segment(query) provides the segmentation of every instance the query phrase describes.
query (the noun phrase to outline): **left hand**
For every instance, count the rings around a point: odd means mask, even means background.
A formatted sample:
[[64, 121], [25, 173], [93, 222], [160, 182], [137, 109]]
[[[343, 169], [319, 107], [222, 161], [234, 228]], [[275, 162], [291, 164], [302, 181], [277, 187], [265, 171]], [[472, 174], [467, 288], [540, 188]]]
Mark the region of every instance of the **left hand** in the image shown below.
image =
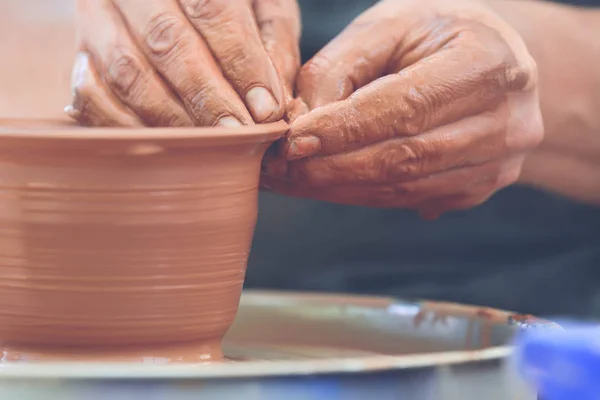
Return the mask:
[[425, 218], [435, 218], [448, 211], [473, 207], [483, 202], [499, 189], [515, 182], [519, 176], [526, 153], [543, 139], [543, 127], [538, 98], [536, 66], [520, 36], [480, 0], [383, 0], [358, 18], [301, 69], [297, 82], [297, 93], [311, 111], [299, 117], [292, 123], [288, 136], [280, 145], [280, 155], [267, 154], [262, 176], [262, 186], [280, 193], [346, 204], [380, 207], [397, 207], [415, 209]]
[[283, 118], [300, 63], [299, 45], [300, 17], [297, 0], [76, 0], [78, 51], [72, 74], [73, 102], [64, 111], [82, 125], [95, 126], [236, 126], [277, 121]]

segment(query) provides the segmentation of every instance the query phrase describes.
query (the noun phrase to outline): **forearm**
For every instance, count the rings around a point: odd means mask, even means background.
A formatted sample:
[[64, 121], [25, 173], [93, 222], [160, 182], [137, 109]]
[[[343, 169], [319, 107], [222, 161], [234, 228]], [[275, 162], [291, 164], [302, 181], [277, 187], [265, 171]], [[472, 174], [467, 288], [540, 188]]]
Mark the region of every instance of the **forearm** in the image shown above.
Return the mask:
[[558, 5], [541, 1], [513, 0], [490, 0], [491, 6], [521, 33], [538, 65], [540, 76], [540, 95], [546, 135], [542, 145], [529, 156], [522, 174], [521, 183], [542, 187], [585, 202], [600, 204], [600, 10], [579, 8]]

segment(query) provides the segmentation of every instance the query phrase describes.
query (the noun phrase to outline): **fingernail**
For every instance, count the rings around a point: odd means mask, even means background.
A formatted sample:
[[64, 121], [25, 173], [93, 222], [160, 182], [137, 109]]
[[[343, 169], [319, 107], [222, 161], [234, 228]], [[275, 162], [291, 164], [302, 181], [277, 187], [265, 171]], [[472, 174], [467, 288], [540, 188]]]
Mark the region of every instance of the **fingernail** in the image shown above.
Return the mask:
[[288, 159], [294, 159], [307, 157], [315, 155], [321, 151], [322, 146], [321, 142], [319, 138], [315, 136], [299, 136], [291, 139], [286, 149], [285, 154]]
[[247, 92], [245, 97], [246, 103], [256, 123], [257, 122], [261, 122], [269, 118], [272, 114], [278, 110], [279, 106], [277, 102], [270, 92], [266, 88], [258, 86], [259, 87], [254, 87]]
[[242, 126], [243, 124], [236, 118], [232, 116], [226, 116], [220, 118], [214, 126], [232, 127]]

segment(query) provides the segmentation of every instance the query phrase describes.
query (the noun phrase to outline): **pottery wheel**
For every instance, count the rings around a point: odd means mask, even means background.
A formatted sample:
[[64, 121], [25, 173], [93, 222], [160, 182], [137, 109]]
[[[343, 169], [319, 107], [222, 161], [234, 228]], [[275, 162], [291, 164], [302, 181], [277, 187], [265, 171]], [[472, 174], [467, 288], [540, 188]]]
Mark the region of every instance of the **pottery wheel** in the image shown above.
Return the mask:
[[309, 360], [379, 358], [389, 356], [399, 357], [438, 356], [476, 351], [492, 353], [499, 351], [509, 342], [515, 329], [509, 322], [510, 314], [497, 311], [488, 311], [470, 307], [430, 302], [406, 301], [388, 298], [290, 293], [248, 292], [243, 295], [236, 321], [230, 330], [224, 342], [224, 350], [227, 357], [234, 360], [292, 361]]
[[80, 363], [5, 363], [0, 365], [0, 377], [14, 376], [49, 377], [128, 377], [137, 378], [200, 377], [235, 377], [264, 375], [289, 375], [376, 370], [386, 370], [456, 364], [504, 358], [510, 353], [510, 341], [523, 317], [502, 311], [444, 303], [411, 301], [386, 298], [313, 294], [246, 291], [243, 295], [237, 317], [224, 342], [225, 362], [198, 364], [160, 365], [128, 364], [86, 363], [83, 369]]

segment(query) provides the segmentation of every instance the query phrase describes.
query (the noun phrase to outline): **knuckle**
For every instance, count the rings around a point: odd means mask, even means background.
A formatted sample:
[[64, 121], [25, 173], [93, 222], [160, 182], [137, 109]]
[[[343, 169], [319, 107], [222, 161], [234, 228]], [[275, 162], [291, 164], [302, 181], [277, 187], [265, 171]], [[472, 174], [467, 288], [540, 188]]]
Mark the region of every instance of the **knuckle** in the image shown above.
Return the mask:
[[152, 56], [158, 58], [165, 57], [176, 49], [181, 48], [184, 43], [187, 28], [184, 21], [177, 16], [171, 13], [165, 12], [153, 16], [149, 21], [145, 29], [144, 34], [146, 44]]
[[224, 70], [230, 72], [239, 71], [228, 76], [234, 85], [243, 86], [244, 82], [248, 86], [248, 79], [244, 77], [242, 71], [249, 73], [258, 74], [258, 71], [249, 70], [249, 67], [256, 64], [254, 59], [255, 55], [249, 52], [246, 44], [238, 40], [227, 43], [223, 43], [223, 45], [220, 49], [220, 63]]
[[327, 58], [321, 55], [317, 55], [311, 60], [306, 63], [302, 68], [299, 75], [308, 77], [321, 75], [322, 74], [327, 73], [331, 70], [332, 64]]
[[[185, 97], [190, 107], [190, 112], [195, 121], [200, 121], [204, 119], [207, 113], [210, 113], [218, 107], [215, 103], [216, 92], [209, 86], [202, 86], [200, 87], [196, 87], [193, 92], [188, 93]], [[218, 115], [212, 115], [216, 119]]]
[[381, 182], [393, 182], [398, 174], [398, 160], [396, 157], [397, 153], [391, 149], [388, 149], [380, 152], [376, 156], [372, 158], [368, 164], [367, 177], [374, 181]]
[[[375, 121], [368, 129], [366, 128], [361, 115], [361, 105], [357, 103], [355, 98], [351, 96], [347, 101], [347, 106], [345, 110], [339, 113], [336, 119], [332, 119], [330, 124], [338, 124], [338, 140], [342, 143], [348, 144], [352, 148], [361, 143], [367, 145], [375, 142], [372, 133], [373, 131], [380, 132], [385, 132], [385, 128], [380, 121]], [[385, 148], [380, 148], [375, 153], [381, 153]], [[338, 88], [342, 86], [336, 85]]]
[[437, 105], [442, 106], [451, 100], [451, 96], [443, 91], [425, 90], [415, 87], [411, 87], [405, 95], [401, 99], [400, 109], [403, 110], [396, 123], [395, 129], [398, 134], [414, 136], [424, 132], [429, 124], [431, 114]]
[[215, 0], [179, 0], [184, 11], [191, 19], [208, 20], [219, 19], [226, 12], [228, 3], [227, 1]]
[[117, 48], [110, 55], [106, 70], [107, 72], [106, 79], [107, 83], [116, 93], [122, 97], [129, 97], [138, 88], [143, 75], [143, 69], [139, 60], [132, 54], [122, 49]]
[[536, 74], [527, 66], [520, 65], [515, 67], [507, 67], [505, 70], [505, 84], [507, 89], [511, 91], [521, 91], [526, 89], [532, 86], [532, 82], [536, 82]]
[[378, 159], [380, 163], [379, 170], [383, 180], [388, 181], [393, 181], [404, 180], [421, 175], [426, 168], [426, 144], [421, 141], [416, 141], [412, 144], [404, 143], [397, 145], [390, 145]]
[[[317, 54], [301, 68], [298, 78], [300, 84], [298, 85], [309, 82], [314, 82], [316, 78], [329, 77], [334, 77], [336, 68], [335, 63], [330, 60], [329, 58], [322, 54]], [[342, 86], [347, 85], [347, 82], [342, 82]], [[343, 77], [343, 74], [339, 75]]]
[[[356, 103], [358, 100], [352, 95], [358, 87], [353, 79], [349, 66], [342, 63], [333, 61], [325, 54], [325, 49], [301, 67], [296, 80], [296, 85], [298, 93], [304, 93], [313, 94], [318, 93], [325, 94], [329, 101], [334, 101], [346, 99], [352, 104]], [[296, 60], [291, 59], [290, 66], [299, 59], [299, 55]]]
[[517, 61], [511, 62], [505, 61], [500, 64], [498, 70], [500, 71], [496, 79], [498, 87], [502, 90], [507, 91], [526, 91], [536, 86], [538, 78], [538, 72], [537, 65], [533, 59], [529, 57], [528, 60], [519, 62]]

